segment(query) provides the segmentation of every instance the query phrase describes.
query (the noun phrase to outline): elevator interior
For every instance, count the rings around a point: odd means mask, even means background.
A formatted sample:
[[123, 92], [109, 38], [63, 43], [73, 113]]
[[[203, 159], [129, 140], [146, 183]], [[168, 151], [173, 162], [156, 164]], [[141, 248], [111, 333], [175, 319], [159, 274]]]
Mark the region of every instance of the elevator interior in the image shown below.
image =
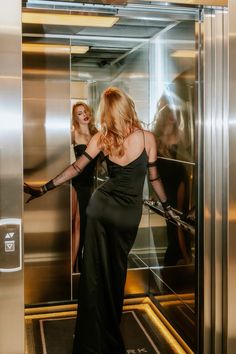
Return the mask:
[[[74, 159], [71, 150], [71, 106], [77, 101], [83, 100], [93, 107], [96, 113], [101, 92], [110, 85], [121, 87], [134, 99], [138, 115], [145, 129], [152, 130], [157, 139], [159, 148], [159, 168], [170, 202], [181, 213], [183, 222], [178, 225], [167, 223], [158, 204], [151, 202], [156, 199], [147, 181], [145, 181], [143, 214], [136, 241], [130, 254], [126, 290], [126, 297], [149, 296], [192, 350], [196, 351], [196, 322], [198, 310], [195, 303], [197, 271], [195, 254], [198, 246], [198, 237], [195, 231], [195, 216], [198, 206], [197, 161], [197, 148], [198, 122], [196, 109], [198, 101], [198, 74], [197, 29], [199, 10], [190, 8], [149, 6], [120, 3], [116, 5], [67, 3], [58, 1], [25, 1], [23, 7], [23, 102], [24, 125], [24, 181], [38, 186], [56, 175]], [[73, 274], [71, 264], [71, 216], [70, 185], [66, 184], [44, 196], [25, 205], [24, 221], [25, 301], [27, 307], [38, 304], [68, 302], [76, 300], [76, 285], [79, 274]], [[63, 13], [69, 16], [82, 14], [87, 16], [87, 26], [70, 22], [63, 25], [57, 23], [57, 16]], [[52, 13], [55, 21], [51, 23], [26, 17], [33, 13]], [[95, 20], [88, 25], [89, 16], [105, 16], [102, 23]], [[100, 184], [105, 177], [98, 169], [95, 183]], [[114, 19], [112, 27], [105, 27], [105, 18]], [[78, 53], [79, 47], [85, 53]]]

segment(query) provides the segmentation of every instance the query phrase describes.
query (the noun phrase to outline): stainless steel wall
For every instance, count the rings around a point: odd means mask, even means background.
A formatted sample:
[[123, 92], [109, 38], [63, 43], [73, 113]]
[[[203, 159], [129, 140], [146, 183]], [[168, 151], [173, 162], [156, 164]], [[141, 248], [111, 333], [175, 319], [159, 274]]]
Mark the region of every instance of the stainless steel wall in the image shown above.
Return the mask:
[[229, 0], [229, 118], [228, 122], [229, 128], [229, 163], [228, 172], [229, 176], [228, 195], [229, 198], [228, 203], [228, 226], [227, 249], [227, 302], [226, 306], [227, 320], [227, 330], [225, 333], [225, 339], [227, 347], [227, 354], [233, 354], [236, 352], [236, 285], [235, 279], [236, 269], [236, 192], [236, 185], [235, 181], [236, 175], [236, 156], [235, 152], [236, 136], [236, 126], [235, 122], [236, 112], [236, 102], [235, 98], [236, 86], [236, 36], [235, 37], [236, 29], [236, 23], [235, 19], [236, 13], [236, 4], [234, 0]]
[[22, 157], [23, 153], [22, 138], [22, 88], [21, 84], [22, 74], [21, 47], [21, 0], [13, 0], [1, 6], [0, 19], [1, 24], [0, 29], [0, 55], [1, 59], [0, 72], [0, 354], [24, 354], [24, 295], [22, 261], [21, 233], [22, 207], [22, 187], [23, 183], [22, 170]]
[[[41, 46], [36, 44], [38, 51], [34, 52], [35, 44], [27, 39], [27, 45], [23, 43], [23, 99], [24, 129], [24, 181], [30, 184], [40, 185], [54, 177], [70, 163], [70, 47], [68, 42], [45, 43]], [[70, 238], [70, 189], [68, 183], [40, 198], [25, 205], [24, 221], [25, 251], [25, 303], [29, 304], [42, 302], [70, 300], [71, 296]]]
[[226, 270], [227, 258], [227, 247], [226, 243], [227, 231], [228, 163], [228, 60], [227, 41], [228, 37], [227, 24], [228, 19], [226, 9], [212, 10], [204, 10], [202, 31], [203, 36], [203, 52], [204, 84], [200, 91], [203, 101], [203, 109], [201, 118], [202, 132], [202, 140], [199, 136], [200, 149], [199, 153], [202, 157], [202, 162], [199, 168], [199, 180], [201, 184], [202, 195], [199, 210], [199, 230], [203, 236], [199, 251], [199, 281], [203, 281], [199, 307], [203, 316], [201, 325], [202, 331], [199, 335], [200, 342], [199, 353], [212, 353], [216, 354], [235, 353], [235, 347], [228, 352], [225, 346], [226, 322], [225, 301], [227, 278]]

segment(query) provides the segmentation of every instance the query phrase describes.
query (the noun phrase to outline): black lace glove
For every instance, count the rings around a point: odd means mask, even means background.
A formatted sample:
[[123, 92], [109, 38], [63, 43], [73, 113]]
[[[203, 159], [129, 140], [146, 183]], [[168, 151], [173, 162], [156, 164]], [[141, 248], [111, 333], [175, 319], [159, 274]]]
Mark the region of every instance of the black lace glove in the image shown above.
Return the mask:
[[55, 187], [52, 181], [50, 181], [44, 185], [40, 187], [32, 187], [26, 183], [24, 183], [24, 191], [25, 193], [30, 195], [31, 196], [27, 199], [26, 203], [28, 203], [32, 200], [36, 198], [40, 197], [46, 193], [48, 191], [55, 188]]
[[27, 199], [26, 203], [28, 203], [32, 200], [41, 196], [44, 194], [42, 188], [43, 187], [35, 188], [37, 187], [32, 187], [29, 185], [25, 183], [24, 184], [24, 193], [28, 194], [31, 196]]
[[165, 217], [169, 220], [173, 220], [174, 221], [178, 224], [179, 224], [180, 216], [173, 210], [171, 206], [168, 202], [169, 201], [164, 201], [166, 202], [161, 202], [163, 209], [165, 213]]

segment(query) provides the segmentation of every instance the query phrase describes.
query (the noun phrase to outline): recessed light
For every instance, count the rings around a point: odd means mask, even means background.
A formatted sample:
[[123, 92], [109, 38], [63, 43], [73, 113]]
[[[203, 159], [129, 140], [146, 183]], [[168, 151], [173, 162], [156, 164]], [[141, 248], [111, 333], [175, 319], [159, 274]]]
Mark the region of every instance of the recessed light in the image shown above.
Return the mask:
[[112, 27], [119, 19], [119, 17], [113, 16], [82, 15], [80, 14], [62, 14], [58, 13], [34, 12], [22, 12], [22, 23], [27, 24], [31, 24], [54, 25], [74, 26], [91, 27]]

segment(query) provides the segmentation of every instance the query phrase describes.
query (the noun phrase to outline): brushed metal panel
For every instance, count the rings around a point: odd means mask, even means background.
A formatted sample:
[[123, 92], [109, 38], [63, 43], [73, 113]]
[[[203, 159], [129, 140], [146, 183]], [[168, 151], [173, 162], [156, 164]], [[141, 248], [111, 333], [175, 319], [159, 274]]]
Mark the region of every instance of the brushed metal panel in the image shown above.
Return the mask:
[[203, 249], [204, 283], [204, 300], [203, 307], [204, 311], [203, 340], [203, 352], [226, 353], [223, 349], [223, 336], [224, 328], [223, 317], [224, 306], [223, 308], [225, 278], [224, 269], [226, 245], [224, 241], [227, 233], [227, 212], [226, 208], [227, 198], [227, 124], [225, 116], [227, 109], [227, 98], [226, 94], [227, 76], [228, 69], [227, 64], [227, 49], [225, 46], [226, 27], [224, 25], [227, 20], [227, 12], [224, 10], [217, 10], [213, 11], [206, 11], [204, 15], [204, 119], [203, 123], [204, 135], [204, 145], [203, 149], [204, 159], [204, 167], [203, 171], [204, 179], [203, 209], [204, 221]]
[[227, 353], [232, 354], [236, 352], [236, 318], [235, 314], [236, 284], [235, 280], [236, 268], [236, 259], [235, 255], [236, 249], [236, 236], [235, 238], [236, 230], [236, 185], [235, 181], [236, 175], [236, 156], [235, 152], [236, 136], [235, 114], [236, 110], [236, 102], [235, 98], [236, 86], [236, 63], [235, 59], [236, 55], [236, 23], [235, 19], [236, 11], [236, 4], [234, 0], [229, 0], [229, 74], [229, 115], [228, 119], [229, 131], [229, 148], [228, 193], [228, 246], [227, 244], [228, 252], [228, 273], [227, 278], [228, 286], [227, 323], [228, 321], [227, 336]]
[[[1, 24], [0, 29], [0, 55], [1, 59], [0, 72], [0, 119], [1, 123], [0, 134], [0, 219], [14, 218], [20, 221], [22, 218], [22, 187], [23, 183], [22, 168], [23, 147], [22, 140], [22, 72], [21, 49], [21, 0], [14, 0], [1, 5], [0, 20]], [[22, 354], [24, 351], [24, 293], [23, 270], [15, 272], [0, 273], [0, 354]], [[22, 257], [22, 248], [20, 251], [20, 257]]]
[[[215, 140], [214, 146], [215, 154], [215, 188], [216, 192], [215, 199], [215, 246], [214, 251], [215, 273], [215, 279], [213, 285], [215, 292], [214, 301], [215, 311], [213, 320], [215, 333], [214, 338], [214, 349], [215, 354], [220, 354], [225, 351], [222, 349], [223, 341], [223, 316], [224, 282], [224, 264], [226, 261], [224, 257], [226, 243], [224, 241], [227, 230], [226, 226], [227, 220], [227, 213], [225, 208], [227, 200], [227, 196], [226, 189], [228, 184], [226, 171], [227, 165], [227, 158], [226, 154], [228, 151], [228, 143], [225, 139], [225, 135], [228, 131], [228, 125], [225, 119], [225, 115], [227, 111], [227, 98], [224, 94], [228, 83], [227, 72], [228, 74], [227, 49], [224, 44], [226, 35], [224, 25], [227, 20], [227, 15], [226, 11], [222, 11], [216, 10], [215, 17], [215, 42], [216, 64], [217, 72], [215, 85], [216, 89], [215, 94], [216, 98], [215, 111], [213, 114], [215, 124], [215, 128], [213, 132]], [[222, 170], [222, 174], [218, 172]]]
[[[223, 194], [223, 205], [222, 209], [223, 219], [223, 235], [222, 239], [223, 257], [223, 279], [222, 288], [225, 289], [227, 288], [228, 280], [227, 276], [228, 258], [228, 241], [225, 235], [228, 234], [228, 228], [229, 212], [228, 207], [229, 193], [228, 189], [229, 183], [229, 121], [229, 78], [228, 74], [229, 70], [229, 11], [224, 15], [223, 28], [223, 49], [224, 55], [223, 64], [224, 68], [223, 93], [223, 100], [224, 104], [223, 113], [223, 127], [224, 125], [223, 134], [223, 145], [224, 149], [223, 154], [223, 186], [222, 190]], [[228, 300], [223, 289], [223, 315], [222, 319], [223, 323], [223, 342], [222, 349], [223, 353], [227, 353], [227, 340], [228, 336], [227, 329], [228, 325], [227, 312], [227, 302]]]
[[212, 137], [211, 132], [211, 109], [213, 97], [212, 96], [212, 70], [214, 72], [211, 66], [213, 52], [211, 49], [211, 25], [212, 17], [211, 14], [204, 16], [204, 56], [203, 60], [204, 72], [204, 91], [203, 100], [205, 96], [204, 107], [204, 113], [203, 138], [202, 143], [204, 142], [203, 160], [202, 173], [204, 173], [204, 179], [202, 187], [204, 188], [203, 196], [203, 204], [202, 206], [203, 210], [199, 210], [200, 216], [203, 215], [203, 221], [204, 225], [203, 227], [204, 233], [202, 241], [203, 245], [201, 250], [204, 254], [199, 256], [203, 258], [204, 269], [202, 275], [204, 274], [203, 296], [204, 302], [201, 304], [204, 310], [203, 328], [202, 333], [205, 339], [199, 338], [204, 343], [200, 343], [206, 353], [211, 352], [211, 286], [208, 285], [212, 282], [211, 275], [212, 242], [211, 225], [211, 195], [212, 191], [211, 186], [211, 173], [212, 175], [211, 164], [207, 162], [211, 160], [211, 141]]
[[[29, 183], [39, 185], [51, 179], [70, 163], [70, 50], [69, 43], [58, 41], [55, 45], [55, 49], [53, 53], [47, 51], [36, 53], [23, 53], [23, 85], [24, 103], [23, 107], [24, 115], [24, 180]], [[25, 205], [24, 223], [25, 243], [25, 304], [54, 301], [70, 300], [71, 296], [70, 275], [70, 192], [69, 183], [30, 203]]]

